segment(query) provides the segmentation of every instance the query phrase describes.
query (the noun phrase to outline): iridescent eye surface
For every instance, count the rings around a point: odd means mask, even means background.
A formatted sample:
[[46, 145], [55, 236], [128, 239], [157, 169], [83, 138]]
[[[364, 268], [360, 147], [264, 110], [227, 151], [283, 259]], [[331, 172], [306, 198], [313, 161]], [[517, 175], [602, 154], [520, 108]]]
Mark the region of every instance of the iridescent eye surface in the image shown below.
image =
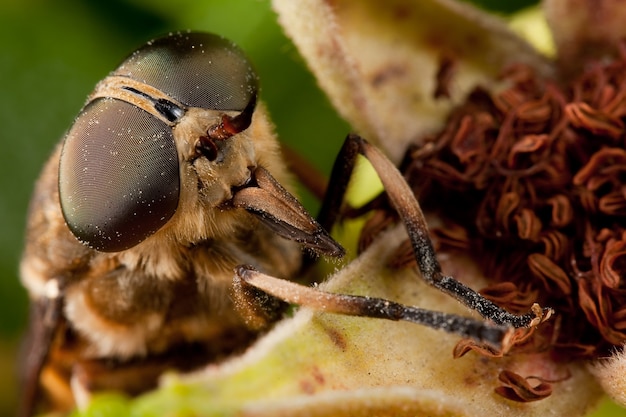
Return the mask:
[[179, 161], [173, 127], [184, 117], [189, 106], [215, 110], [243, 111], [256, 98], [257, 78], [248, 60], [235, 45], [216, 35], [201, 33], [185, 33], [172, 35], [150, 42], [132, 54], [109, 76], [114, 82], [100, 84], [92, 100], [83, 109], [65, 138], [61, 154], [59, 172], [59, 194], [62, 211], [68, 227], [79, 240], [97, 250], [108, 252], [120, 251], [133, 247], [160, 229], [172, 218], [178, 207], [180, 190]]
[[238, 47], [224, 38], [210, 34], [193, 32], [176, 34], [150, 42], [133, 53], [113, 74], [128, 77], [154, 87], [187, 106], [218, 110], [243, 110], [257, 90], [257, 76], [246, 57]]
[[79, 240], [98, 250], [105, 251], [119, 251], [132, 247], [162, 227], [176, 211], [179, 194], [179, 168], [177, 152], [171, 128], [144, 110], [123, 101], [107, 98], [94, 100], [86, 106], [67, 135], [61, 156], [59, 190], [62, 209], [69, 228]]

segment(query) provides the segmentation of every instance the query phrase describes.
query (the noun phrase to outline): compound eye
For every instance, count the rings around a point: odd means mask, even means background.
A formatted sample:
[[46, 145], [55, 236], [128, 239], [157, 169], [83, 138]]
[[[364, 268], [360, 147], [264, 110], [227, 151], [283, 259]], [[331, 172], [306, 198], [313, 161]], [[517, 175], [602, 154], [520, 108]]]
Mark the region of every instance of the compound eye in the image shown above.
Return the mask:
[[240, 49], [233, 43], [214, 34], [192, 32], [175, 34], [149, 42], [127, 58], [112, 75], [125, 76], [156, 88], [188, 107], [197, 107], [214, 110], [225, 110], [242, 111], [257, 94], [257, 76], [250, 63]]
[[178, 156], [171, 128], [145, 111], [128, 103], [114, 99], [105, 98], [92, 101], [81, 112], [65, 139], [61, 154], [59, 172], [59, 194], [62, 211], [69, 228], [79, 240], [95, 249], [106, 252], [122, 251], [136, 245], [160, 229], [173, 215], [177, 209], [180, 189]]

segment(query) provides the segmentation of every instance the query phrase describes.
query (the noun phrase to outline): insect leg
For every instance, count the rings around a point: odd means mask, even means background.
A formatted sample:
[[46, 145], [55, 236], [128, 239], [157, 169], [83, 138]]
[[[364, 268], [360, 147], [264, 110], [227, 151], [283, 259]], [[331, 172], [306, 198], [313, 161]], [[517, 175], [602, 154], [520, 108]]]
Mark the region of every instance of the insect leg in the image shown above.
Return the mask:
[[28, 417], [34, 414], [39, 398], [41, 389], [40, 384], [40, 375], [49, 355], [52, 342], [61, 321], [63, 304], [62, 289], [57, 280], [50, 280], [47, 286], [50, 292], [49, 296], [43, 296], [38, 300], [32, 303], [31, 308], [28, 332], [24, 344], [26, 350], [21, 358], [22, 378], [20, 382], [21, 389], [18, 416], [23, 417]]
[[[233, 285], [231, 291], [231, 295], [236, 309], [250, 329], [261, 330], [267, 327], [269, 324], [277, 321], [285, 310], [288, 305], [281, 299], [276, 297], [270, 292], [265, 291], [252, 285], [245, 285], [247, 284], [240, 274], [246, 268], [252, 267], [238, 266], [236, 269], [236, 274], [233, 280]], [[289, 281], [277, 279], [280, 281], [287, 282]]]
[[443, 275], [429, 236], [427, 224], [420, 207], [411, 190], [398, 170], [380, 151], [356, 135], [348, 135], [333, 168], [326, 196], [317, 220], [326, 229], [330, 229], [339, 217], [344, 196], [358, 155], [363, 155], [369, 160], [379, 176], [394, 208], [405, 225], [419, 269], [425, 281], [441, 291], [450, 295], [495, 324], [454, 315], [402, 305], [384, 299], [329, 293], [265, 275], [247, 266], [237, 267], [234, 288], [238, 294], [243, 294], [239, 302], [253, 305], [255, 301], [254, 290], [259, 289], [285, 301], [327, 312], [350, 315], [408, 321], [454, 333], [499, 347], [506, 346], [514, 328], [535, 326], [550, 316], [552, 311], [535, 305], [530, 313], [523, 315], [511, 314], [451, 277]]
[[[457, 315], [440, 312], [399, 304], [385, 299], [325, 292], [317, 289], [266, 275], [249, 266], [239, 266], [233, 285], [240, 288], [239, 292], [243, 293], [251, 289], [255, 290], [260, 289], [267, 293], [287, 302], [312, 308], [317, 311], [346, 315], [385, 319], [395, 321], [406, 321], [426, 326], [432, 328], [458, 334], [466, 338], [471, 338], [479, 342], [485, 342], [498, 349], [508, 344], [507, 339], [512, 333], [513, 329], [507, 326], [498, 325]], [[254, 304], [258, 301], [250, 298], [249, 303]]]
[[418, 267], [425, 281], [439, 290], [452, 296], [471, 309], [497, 324], [507, 325], [517, 328], [534, 326], [548, 318], [552, 313], [552, 309], [542, 309], [537, 305], [533, 306], [532, 312], [522, 315], [516, 315], [508, 312], [453, 278], [443, 274], [430, 238], [426, 221], [420, 207], [411, 190], [401, 174], [382, 152], [357, 135], [349, 135], [346, 140], [334, 165], [329, 184], [327, 197], [321, 209], [318, 219], [320, 224], [327, 229], [336, 221], [340, 211], [342, 201], [358, 154], [365, 156], [376, 171], [395, 210], [406, 227]]

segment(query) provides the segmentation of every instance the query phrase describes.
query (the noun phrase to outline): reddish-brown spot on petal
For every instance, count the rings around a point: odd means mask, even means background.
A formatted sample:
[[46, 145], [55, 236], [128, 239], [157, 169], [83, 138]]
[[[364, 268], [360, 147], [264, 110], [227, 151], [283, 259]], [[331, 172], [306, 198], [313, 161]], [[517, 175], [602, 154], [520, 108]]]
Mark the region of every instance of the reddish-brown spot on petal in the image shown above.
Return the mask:
[[347, 348], [347, 342], [343, 335], [337, 330], [333, 328], [329, 327], [324, 327], [324, 330], [330, 339], [333, 344], [338, 347], [341, 351], [345, 351]]
[[400, 78], [404, 77], [408, 69], [404, 66], [396, 65], [389, 65], [391, 66], [384, 67], [380, 69], [372, 75], [370, 82], [373, 88], [378, 88], [384, 85], [385, 83], [393, 81], [393, 79]]
[[449, 56], [444, 56], [440, 58], [439, 65], [436, 76], [436, 87], [433, 96], [435, 99], [444, 98], [450, 98], [450, 88], [454, 74], [456, 73], [457, 61]]

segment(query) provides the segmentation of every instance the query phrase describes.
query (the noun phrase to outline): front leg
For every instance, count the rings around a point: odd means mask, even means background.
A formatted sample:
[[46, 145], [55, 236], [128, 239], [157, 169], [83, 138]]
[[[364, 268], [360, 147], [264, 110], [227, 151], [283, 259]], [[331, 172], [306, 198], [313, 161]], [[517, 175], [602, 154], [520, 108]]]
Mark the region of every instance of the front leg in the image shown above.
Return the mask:
[[[378, 174], [393, 206], [406, 227], [417, 264], [424, 280], [441, 291], [450, 295], [495, 324], [403, 305], [380, 299], [328, 293], [270, 277], [243, 265], [236, 270], [235, 287], [240, 294], [250, 293], [250, 287], [255, 287], [286, 301], [323, 311], [351, 315], [409, 321], [472, 338], [499, 348], [506, 347], [513, 328], [534, 327], [551, 316], [552, 310], [534, 306], [531, 312], [524, 315], [516, 315], [508, 312], [453, 278], [443, 274], [435, 253], [423, 213], [411, 190], [398, 170], [380, 151], [356, 135], [348, 135], [333, 168], [326, 198], [322, 206], [318, 220], [324, 228], [329, 229], [337, 221], [345, 193], [358, 155], [363, 155], [368, 159]], [[251, 297], [242, 296], [242, 302], [254, 303]]]
[[418, 202], [402, 175], [382, 152], [357, 135], [349, 135], [346, 140], [334, 165], [329, 184], [328, 196], [323, 205], [318, 220], [323, 227], [328, 228], [337, 220], [344, 195], [358, 155], [364, 155], [375, 169], [385, 189], [393, 207], [406, 227], [417, 264], [423, 279], [432, 286], [450, 295], [485, 318], [497, 324], [507, 325], [516, 328], [531, 327], [548, 318], [552, 313], [551, 309], [534, 307], [532, 311], [524, 315], [511, 314], [452, 277], [443, 274], [430, 238], [427, 224]]
[[241, 296], [240, 300], [251, 306], [258, 305], [259, 300], [255, 297], [245, 297], [253, 291], [260, 289], [278, 299], [328, 313], [410, 322], [455, 334], [489, 344], [497, 349], [508, 346], [513, 332], [511, 328], [453, 314], [434, 311], [404, 305], [387, 300], [379, 298], [332, 293], [266, 275], [249, 266], [239, 266], [236, 271], [234, 286]]
[[[261, 330], [265, 329], [272, 323], [276, 322], [285, 310], [290, 299], [281, 298], [278, 295], [257, 286], [249, 285], [246, 280], [241, 278], [245, 268], [253, 268], [251, 267], [237, 266], [236, 271], [231, 290], [231, 297], [234, 303], [237, 313], [241, 316], [245, 323], [250, 329]], [[290, 282], [277, 278], [273, 278], [281, 282]]]

